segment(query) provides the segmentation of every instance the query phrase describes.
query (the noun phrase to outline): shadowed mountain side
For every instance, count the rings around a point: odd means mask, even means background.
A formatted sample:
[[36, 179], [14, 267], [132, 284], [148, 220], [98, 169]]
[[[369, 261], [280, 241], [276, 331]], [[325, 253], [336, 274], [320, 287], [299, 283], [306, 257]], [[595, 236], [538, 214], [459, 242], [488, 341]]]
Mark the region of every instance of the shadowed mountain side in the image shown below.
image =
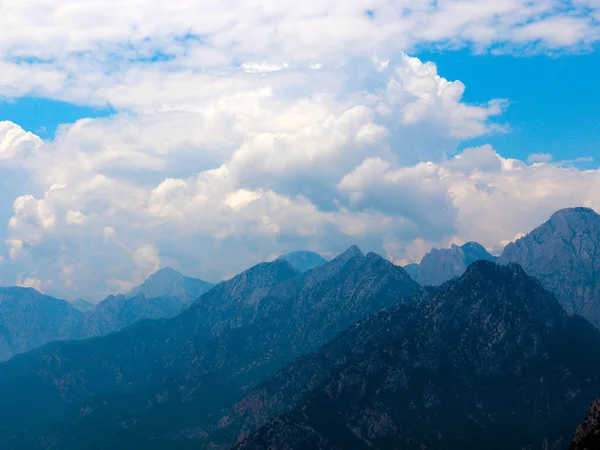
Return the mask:
[[[329, 263], [300, 275], [287, 262], [280, 260], [259, 265], [216, 287], [204, 295], [189, 309], [174, 319], [140, 323], [119, 333], [89, 341], [51, 345], [20, 357], [0, 367], [0, 394], [5, 399], [0, 406], [1, 428], [0, 439], [35, 448], [50, 438], [62, 448], [129, 448], [140, 443], [167, 448], [182, 440], [193, 443], [193, 437], [205, 434], [204, 427], [210, 426], [216, 413], [242, 397], [244, 393], [297, 357], [315, 350], [353, 323], [382, 308], [391, 306], [420, 288], [404, 271], [375, 254], [364, 255], [355, 246]], [[51, 408], [41, 411], [34, 407], [40, 404], [50, 404]]]
[[[386, 449], [459, 449], [566, 448], [583, 410], [596, 395], [600, 381], [600, 360], [588, 356], [600, 352], [600, 332], [580, 317], [568, 317], [555, 298], [517, 265], [503, 267], [481, 261], [472, 265], [459, 280], [447, 283], [433, 298], [405, 304], [369, 317], [344, 333], [316, 353], [298, 360], [252, 391], [232, 408], [223, 412], [227, 424], [222, 433], [224, 440], [228, 429], [237, 438], [251, 433], [238, 449], [286, 448], [321, 449], [371, 448]], [[251, 431], [268, 421], [258, 432]]]

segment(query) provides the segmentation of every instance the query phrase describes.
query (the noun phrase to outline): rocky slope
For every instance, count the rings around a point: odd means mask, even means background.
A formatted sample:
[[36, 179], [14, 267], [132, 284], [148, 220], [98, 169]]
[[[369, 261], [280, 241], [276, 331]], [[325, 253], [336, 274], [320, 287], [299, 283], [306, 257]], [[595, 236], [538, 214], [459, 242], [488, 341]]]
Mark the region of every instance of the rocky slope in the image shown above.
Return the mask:
[[314, 252], [306, 251], [298, 251], [283, 255], [278, 258], [288, 262], [297, 270], [300, 272], [305, 272], [314, 268], [321, 266], [328, 261], [320, 255]]
[[558, 211], [545, 223], [514, 243], [508, 244], [499, 260], [500, 265], [515, 262], [521, 265], [527, 273], [539, 279], [543, 285], [557, 296], [568, 313], [581, 315], [595, 325], [600, 327], [600, 216], [595, 211], [585, 208], [575, 208]]
[[0, 445], [4, 448], [47, 448], [47, 442], [53, 442], [56, 448], [130, 448], [135, 445], [160, 448], [188, 445], [208, 445], [210, 435], [219, 430], [219, 412], [239, 399], [250, 389], [296, 358], [317, 349], [353, 323], [383, 308], [398, 304], [402, 298], [420, 289], [418, 285], [400, 268], [374, 254], [364, 255], [355, 246], [329, 263], [300, 275], [288, 262], [280, 260], [259, 265], [216, 287], [204, 295], [189, 309], [171, 320], [147, 321], [106, 337], [75, 343], [57, 343], [15, 358], [0, 367]]
[[414, 264], [407, 268], [407, 270], [415, 280], [424, 286], [438, 286], [445, 282], [462, 275], [472, 263], [481, 260], [492, 261], [496, 261], [497, 258], [493, 256], [482, 246], [475, 242], [470, 242], [462, 246], [453, 245], [449, 248], [445, 249], [434, 249], [424, 256], [419, 265]]
[[600, 381], [600, 360], [588, 356], [600, 352], [600, 332], [582, 318], [567, 315], [554, 297], [516, 265], [501, 267], [489, 262], [480, 261], [471, 266], [459, 280], [449, 283], [431, 299], [425, 298], [369, 317], [334, 340], [318, 352], [295, 362], [252, 391], [225, 414], [227, 426], [239, 439], [264, 422], [269, 421], [240, 445], [237, 449], [290, 448], [317, 449], [500, 449], [565, 449], [582, 412], [596, 395]]
[[600, 398], [590, 408], [588, 415], [582, 424], [578, 428], [569, 450], [595, 450], [600, 449]]

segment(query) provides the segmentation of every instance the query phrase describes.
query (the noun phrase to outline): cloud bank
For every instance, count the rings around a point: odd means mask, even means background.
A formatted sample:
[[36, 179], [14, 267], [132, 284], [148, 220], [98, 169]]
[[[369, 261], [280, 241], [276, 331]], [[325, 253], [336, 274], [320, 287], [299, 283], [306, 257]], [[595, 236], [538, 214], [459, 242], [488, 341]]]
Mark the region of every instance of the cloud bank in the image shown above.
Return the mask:
[[510, 103], [505, 99], [491, 99], [479, 105], [463, 101], [465, 86], [459, 80], [446, 80], [434, 64], [405, 54], [422, 46], [506, 53], [582, 51], [597, 43], [599, 4], [593, 1], [512, 0], [482, 2], [469, 0], [373, 2], [195, 2], [159, 3], [140, 0], [117, 3], [107, 0], [90, 3], [4, 0], [0, 17], [0, 99], [33, 95], [90, 105], [111, 105], [118, 112], [110, 118], [82, 120], [61, 126], [53, 139], [44, 141], [13, 122], [0, 122], [0, 172], [19, 180], [5, 189], [13, 210], [7, 212], [5, 246], [0, 252], [0, 283], [33, 286], [63, 297], [99, 298], [110, 292], [124, 291], [161, 266], [168, 264], [213, 282], [226, 278], [254, 264], [295, 249], [310, 249], [330, 256], [352, 244], [381, 253], [400, 264], [417, 260], [431, 247], [476, 240], [493, 250], [546, 219], [556, 208], [578, 205], [600, 208], [600, 171], [585, 171], [552, 159], [551, 154], [532, 154], [527, 162], [504, 158], [488, 145], [455, 153], [460, 141], [511, 131], [501, 116]]

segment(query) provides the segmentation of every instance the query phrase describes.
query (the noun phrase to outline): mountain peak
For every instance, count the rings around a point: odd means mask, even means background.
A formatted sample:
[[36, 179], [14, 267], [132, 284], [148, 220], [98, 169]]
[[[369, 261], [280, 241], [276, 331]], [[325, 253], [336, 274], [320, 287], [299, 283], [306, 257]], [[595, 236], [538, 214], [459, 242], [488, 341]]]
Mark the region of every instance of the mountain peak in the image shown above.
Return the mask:
[[317, 253], [309, 251], [296, 251], [281, 256], [277, 259], [286, 261], [292, 265], [295, 269], [301, 272], [305, 272], [319, 266], [324, 264], [328, 261]]
[[600, 214], [599, 216], [594, 209], [586, 207], [575, 207], [573, 208], [565, 208], [557, 211], [551, 216], [550, 220], [562, 218], [570, 218], [577, 217], [581, 218], [588, 217], [600, 218]]
[[579, 207], [559, 210], [552, 215], [549, 220], [536, 228], [524, 237], [506, 246], [502, 255], [497, 261], [501, 264], [516, 262], [522, 266], [526, 273], [538, 279], [550, 291], [556, 295], [567, 312], [581, 315], [600, 328], [600, 276], [598, 270], [600, 266], [600, 216], [591, 208]]
[[487, 251], [484, 246], [474, 241], [470, 241], [461, 246], [462, 249], [466, 251], [467, 250], [474, 251], [487, 252]]
[[364, 255], [360, 249], [355, 245], [353, 245], [350, 247], [344, 252], [337, 256], [334, 260], [335, 261], [345, 261], [349, 260], [353, 258], [362, 258], [365, 256]]
[[192, 302], [205, 292], [209, 290], [213, 285], [202, 280], [185, 276], [171, 267], [167, 266], [160, 269], [151, 275], [140, 285], [130, 291], [127, 296], [131, 298], [143, 294], [149, 299], [161, 297], [176, 297], [182, 299], [187, 304]]
[[150, 275], [148, 279], [162, 277], [175, 277], [182, 278], [185, 276], [184, 275], [169, 266], [167, 266], [160, 269], [151, 275]]
[[438, 249], [433, 249], [427, 254], [423, 258], [419, 266], [410, 268], [413, 278], [423, 285], [437, 286], [445, 282], [462, 275], [471, 264], [479, 260], [491, 261], [495, 262], [496, 258], [489, 253], [481, 244], [474, 242], [469, 242], [461, 246], [452, 244], [450, 248]]

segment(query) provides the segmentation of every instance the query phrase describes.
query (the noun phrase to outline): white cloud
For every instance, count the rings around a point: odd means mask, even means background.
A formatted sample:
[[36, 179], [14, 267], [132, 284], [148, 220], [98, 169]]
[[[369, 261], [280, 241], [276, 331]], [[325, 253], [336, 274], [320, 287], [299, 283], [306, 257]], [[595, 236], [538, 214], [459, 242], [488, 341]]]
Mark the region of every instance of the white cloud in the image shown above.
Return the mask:
[[553, 160], [553, 155], [549, 153], [535, 153], [528, 156], [527, 161], [528, 163], [545, 162], [549, 162]]
[[[67, 297], [99, 298], [113, 290], [126, 290], [163, 264], [175, 264], [210, 281], [217, 281], [277, 254], [304, 247], [330, 255], [355, 243], [403, 262], [419, 259], [431, 246], [475, 238], [491, 249], [540, 223], [556, 207], [580, 204], [599, 207], [600, 182], [596, 171], [587, 172], [538, 159], [534, 165], [501, 157], [490, 147], [470, 149], [452, 157], [460, 140], [508, 130], [498, 119], [508, 104], [500, 98], [477, 105], [465, 103], [463, 82], [445, 79], [434, 64], [406, 56], [403, 51], [429, 42], [442, 46], [546, 51], [558, 48], [580, 50], [598, 39], [596, 23], [584, 19], [582, 1], [566, 10], [558, 0], [510, 0], [482, 2], [469, 0], [369, 2], [374, 17], [367, 17], [364, 2], [255, 2], [165, 2], [100, 0], [96, 2], [33, 0], [4, 0], [0, 49], [0, 97], [38, 95], [85, 104], [110, 105], [119, 112], [107, 119], [86, 119], [60, 128], [54, 140], [45, 142], [9, 122], [0, 123], [0, 160], [27, 173], [33, 181], [14, 194], [13, 216], [8, 224], [7, 251], [15, 282], [41, 285]], [[569, 28], [556, 35], [547, 34], [547, 26], [560, 22]], [[360, 83], [354, 83], [360, 66]]]
[[147, 0], [129, 0], [125, 1], [101, 0], [92, 3], [73, 0], [4, 0], [2, 12], [2, 40], [0, 44], [0, 96], [15, 97], [31, 94], [94, 104], [110, 104], [135, 110], [143, 107], [193, 109], [206, 92], [238, 92], [239, 86], [260, 83], [257, 78], [276, 76], [281, 84], [289, 85], [302, 74], [325, 72], [325, 77], [352, 59], [374, 60], [378, 70], [386, 70], [391, 56], [424, 45], [458, 47], [469, 46], [478, 51], [491, 48], [495, 51], [518, 49], [530, 51], [579, 50], [587, 48], [600, 39], [598, 21], [592, 18], [599, 14], [600, 8], [594, 0], [563, 1], [559, 0], [400, 0], [395, 2], [354, 0], [343, 2], [309, 0], [301, 3], [289, 0], [260, 2], [253, 0], [211, 2], [207, 1], [164, 3]]
[[16, 284], [17, 286], [27, 288], [31, 288], [35, 289], [39, 291], [43, 291], [43, 287], [45, 283], [44, 284], [41, 280], [34, 278], [27, 277], [25, 278], [19, 278]]

